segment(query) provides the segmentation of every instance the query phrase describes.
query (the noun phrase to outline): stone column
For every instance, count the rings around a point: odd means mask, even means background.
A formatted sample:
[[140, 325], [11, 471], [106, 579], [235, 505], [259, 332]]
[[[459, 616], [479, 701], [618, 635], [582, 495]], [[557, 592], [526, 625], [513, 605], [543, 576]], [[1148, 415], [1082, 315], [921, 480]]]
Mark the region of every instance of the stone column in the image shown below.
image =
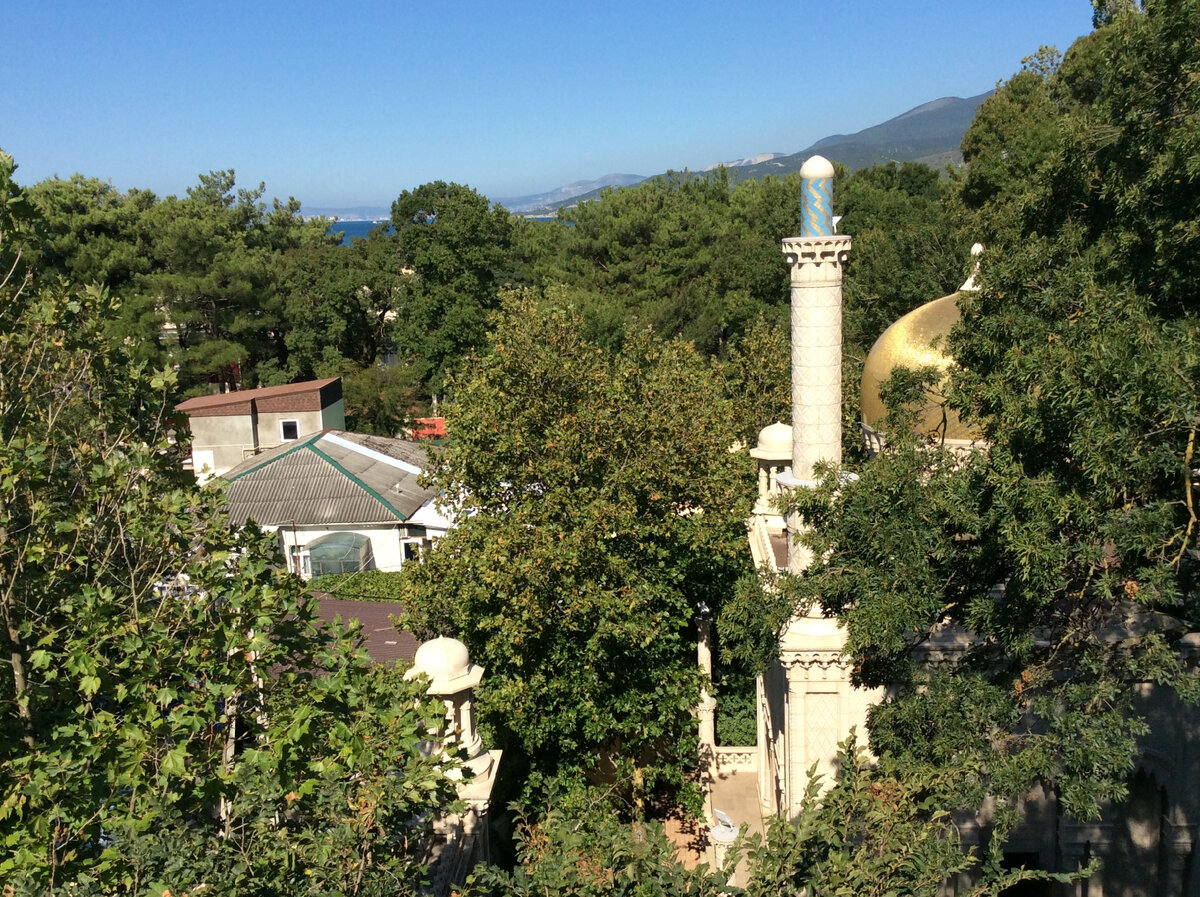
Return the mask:
[[[822, 461], [841, 463], [841, 312], [843, 267], [851, 247], [850, 237], [833, 234], [832, 207], [833, 166], [821, 156], [813, 156], [802, 166], [802, 236], [784, 239], [782, 247], [790, 269], [792, 368], [792, 475], [782, 484], [803, 486], [814, 482], [814, 466]], [[793, 545], [789, 549], [789, 568], [794, 574], [803, 572], [809, 563], [808, 553]], [[793, 543], [801, 522], [793, 520], [789, 527]]]
[[[707, 771], [710, 777], [715, 771], [716, 763], [715, 746], [715, 715], [717, 704], [710, 691], [712, 676], [711, 635], [712, 622], [710, 613], [707, 607], [702, 607], [697, 618], [697, 660], [702, 676], [702, 680], [697, 711], [700, 764], [702, 772]], [[711, 801], [711, 788], [706, 786], [706, 794]]]
[[426, 694], [440, 699], [445, 707], [445, 723], [431, 734], [434, 751], [448, 757], [459, 747], [466, 756], [464, 769], [451, 769], [446, 777], [458, 781], [457, 791], [462, 807], [460, 812], [438, 814], [434, 822], [435, 841], [425, 859], [430, 863], [434, 894], [447, 894], [463, 881], [475, 862], [488, 859], [488, 823], [491, 795], [501, 754], [499, 750], [484, 750], [475, 723], [472, 692], [480, 683], [484, 670], [471, 662], [466, 646], [458, 640], [441, 637], [422, 644], [417, 650], [412, 668], [404, 674], [406, 679], [423, 673], [430, 681]]

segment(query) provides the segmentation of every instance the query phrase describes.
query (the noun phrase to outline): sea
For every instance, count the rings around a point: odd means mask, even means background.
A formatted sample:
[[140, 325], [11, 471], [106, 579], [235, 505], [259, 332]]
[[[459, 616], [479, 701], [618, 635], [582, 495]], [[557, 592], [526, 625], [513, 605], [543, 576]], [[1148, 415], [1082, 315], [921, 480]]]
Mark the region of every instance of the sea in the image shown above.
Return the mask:
[[[366, 237], [371, 230], [382, 224], [387, 224], [391, 219], [362, 220], [358, 219], [346, 220], [339, 220], [330, 228], [329, 233], [343, 232], [342, 246], [350, 244], [353, 240]], [[557, 216], [535, 215], [526, 215], [527, 219], [540, 222], [557, 220]], [[567, 221], [568, 226], [574, 223]]]
[[365, 238], [372, 229], [388, 222], [390, 219], [380, 219], [376, 220], [340, 220], [331, 227], [329, 233], [343, 232], [343, 246], [351, 243], [354, 239]]

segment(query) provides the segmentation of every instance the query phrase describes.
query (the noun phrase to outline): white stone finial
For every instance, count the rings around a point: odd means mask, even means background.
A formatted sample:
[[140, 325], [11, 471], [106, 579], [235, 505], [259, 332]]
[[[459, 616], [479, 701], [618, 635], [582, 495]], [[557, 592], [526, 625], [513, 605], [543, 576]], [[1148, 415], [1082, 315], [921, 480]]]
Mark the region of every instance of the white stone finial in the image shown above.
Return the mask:
[[423, 643], [416, 652], [413, 665], [405, 674], [406, 680], [422, 673], [431, 680], [426, 694], [442, 699], [446, 709], [446, 735], [457, 739], [468, 757], [473, 759], [481, 756], [482, 744], [474, 722], [472, 692], [480, 683], [484, 669], [470, 662], [467, 647], [458, 640], [442, 636]]
[[414, 657], [412, 673], [424, 673], [433, 681], [452, 681], [468, 674], [470, 665], [468, 650], [462, 641], [442, 636], [421, 644]]
[[758, 459], [771, 460], [791, 460], [792, 452], [792, 429], [790, 425], [778, 421], [760, 430], [756, 446], [750, 452], [751, 456]]
[[966, 281], [959, 287], [960, 291], [973, 291], [978, 289], [975, 279], [979, 272], [980, 262], [980, 257], [985, 247], [980, 243], [976, 242], [971, 246], [970, 253], [974, 260], [973, 271]]
[[800, 170], [800, 176], [802, 179], [825, 178], [832, 178], [835, 173], [832, 163], [827, 159], [820, 155], [814, 155], [805, 161]]

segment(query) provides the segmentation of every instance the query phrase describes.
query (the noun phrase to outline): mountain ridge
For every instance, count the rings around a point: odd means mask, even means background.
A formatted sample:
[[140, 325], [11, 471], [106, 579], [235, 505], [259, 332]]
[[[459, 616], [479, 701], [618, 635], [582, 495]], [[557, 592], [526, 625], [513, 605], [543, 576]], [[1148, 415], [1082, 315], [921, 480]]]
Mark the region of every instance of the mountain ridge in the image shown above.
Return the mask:
[[[989, 91], [972, 97], [942, 97], [923, 103], [885, 121], [850, 134], [835, 134], [820, 139], [804, 149], [790, 154], [762, 154], [773, 158], [750, 164], [731, 165], [724, 163], [708, 166], [700, 171], [709, 171], [723, 164], [735, 174], [737, 180], [755, 179], [770, 175], [782, 175], [798, 170], [811, 155], [818, 153], [851, 169], [863, 168], [887, 162], [921, 162], [937, 167], [962, 164], [960, 145], [979, 105], [994, 92]], [[526, 208], [505, 207], [518, 214], [553, 215], [558, 208], [597, 198], [606, 186], [561, 202]], [[751, 156], [739, 161], [743, 164], [757, 157]]]
[[[920, 161], [935, 167], [962, 164], [960, 145], [978, 107], [993, 91], [971, 97], [942, 97], [920, 104], [885, 121], [850, 134], [836, 134], [823, 137], [804, 149], [791, 154], [768, 152], [753, 154], [733, 161], [714, 163], [699, 170], [701, 174], [722, 167], [729, 169], [737, 180], [755, 179], [770, 175], [782, 175], [798, 170], [811, 155], [819, 153], [851, 170], [888, 162]], [[613, 173], [593, 179], [581, 179], [550, 190], [524, 196], [492, 198], [512, 213], [533, 216], [555, 214], [558, 209], [596, 198], [605, 190], [635, 185], [649, 178], [637, 174]], [[361, 220], [383, 220], [390, 217], [390, 207], [358, 206], [354, 207], [305, 209], [306, 216], [324, 215], [344, 221]]]

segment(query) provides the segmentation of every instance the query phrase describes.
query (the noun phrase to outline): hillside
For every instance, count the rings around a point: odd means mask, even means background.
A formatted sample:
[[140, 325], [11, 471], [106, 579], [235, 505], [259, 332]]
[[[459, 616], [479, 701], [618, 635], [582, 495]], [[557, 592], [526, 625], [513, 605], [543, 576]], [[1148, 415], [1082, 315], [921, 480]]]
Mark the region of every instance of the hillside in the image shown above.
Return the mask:
[[741, 169], [738, 176], [752, 178], [797, 171], [807, 158], [817, 153], [853, 169], [867, 167], [889, 161], [918, 161], [933, 164], [956, 164], [962, 161], [959, 147], [980, 103], [990, 95], [991, 91], [971, 98], [947, 97], [928, 102], [880, 124], [849, 135], [831, 135], [796, 153]]
[[[762, 162], [738, 166], [732, 171], [738, 180], [785, 174], [798, 170], [806, 159], [817, 152], [852, 169], [867, 167], [889, 161], [917, 161], [939, 167], [949, 164], [960, 164], [962, 159], [959, 147], [980, 103], [990, 95], [991, 91], [970, 98], [944, 97], [918, 106], [882, 123], [848, 135], [830, 135], [795, 153], [775, 156]], [[568, 200], [551, 203], [530, 212], [550, 214], [558, 208], [598, 197], [605, 188], [601, 187]]]

